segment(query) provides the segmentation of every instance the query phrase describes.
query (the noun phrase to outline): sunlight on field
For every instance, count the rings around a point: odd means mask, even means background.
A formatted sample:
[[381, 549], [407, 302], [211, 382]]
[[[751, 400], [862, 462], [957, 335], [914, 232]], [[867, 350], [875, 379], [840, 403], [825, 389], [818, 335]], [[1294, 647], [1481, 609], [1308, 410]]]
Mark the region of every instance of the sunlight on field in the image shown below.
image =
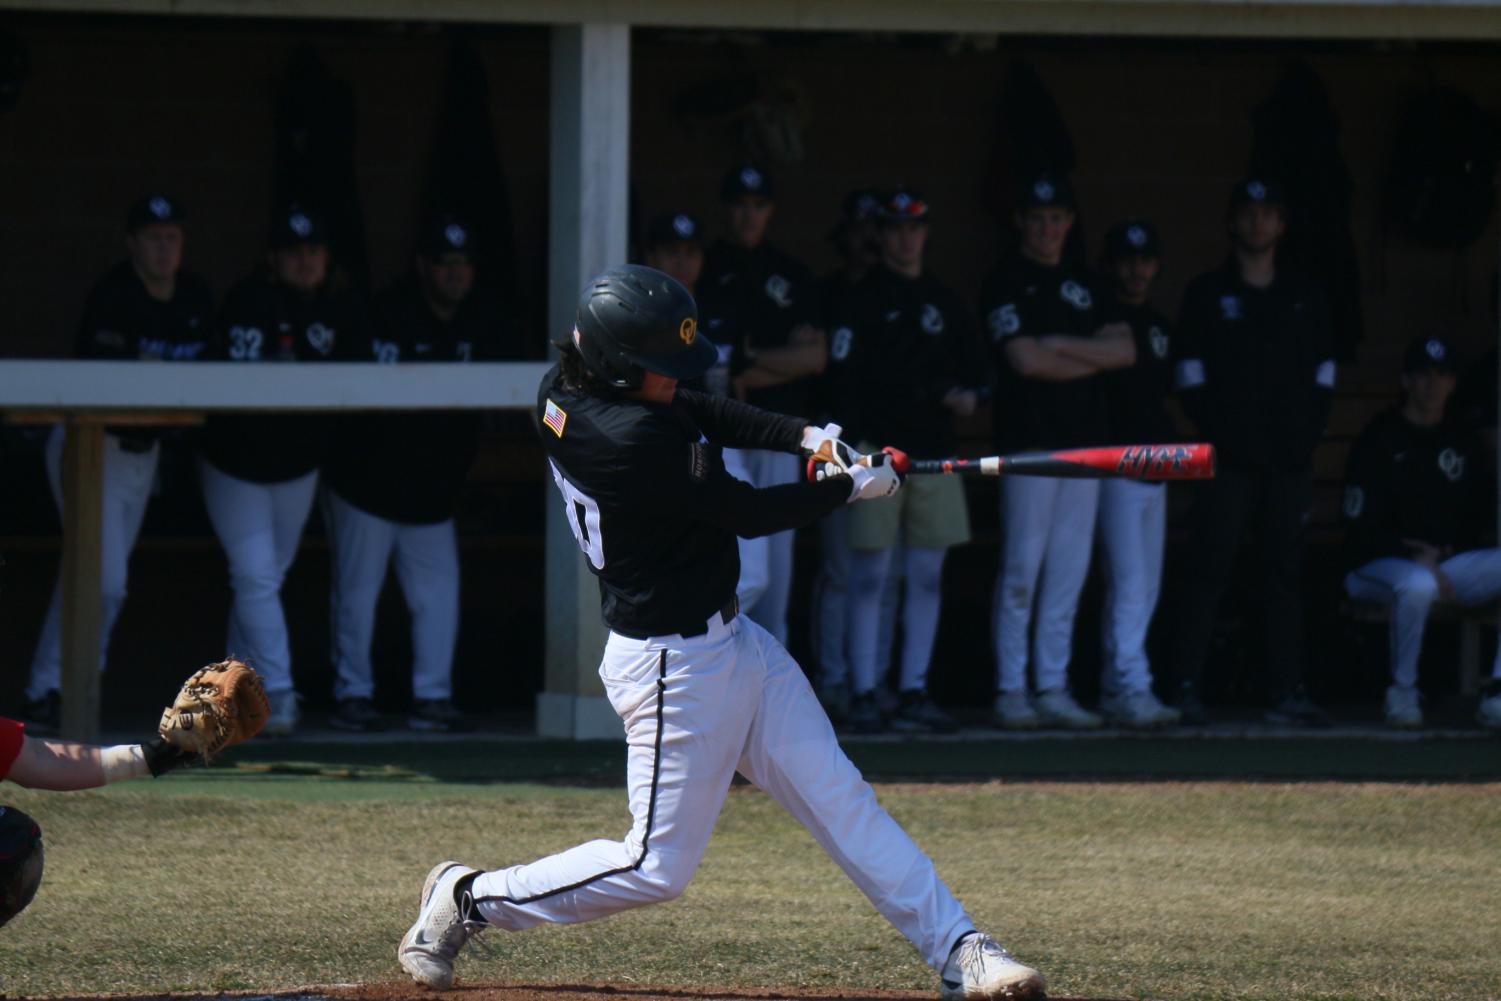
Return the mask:
[[[1161, 998], [1492, 998], [1501, 979], [1498, 849], [1501, 845], [1501, 787], [1493, 785], [1269, 784], [1013, 784], [882, 786], [880, 797], [926, 849], [981, 925], [1049, 975], [1058, 996]], [[101, 794], [51, 795], [4, 787], [5, 798], [40, 819], [48, 839], [46, 880], [33, 907], [0, 932], [0, 990], [11, 995], [73, 992], [262, 989], [398, 978], [393, 947], [412, 916], [422, 875], [432, 863], [448, 856], [495, 868], [599, 836], [619, 836], [629, 823], [621, 790], [531, 785], [470, 786], [450, 797], [323, 802], [315, 785], [287, 798], [250, 799], [174, 794], [142, 781]], [[680, 901], [598, 923], [487, 937], [499, 947], [493, 959], [465, 955], [460, 976], [497, 980], [934, 989], [935, 977], [803, 832], [758, 791], [736, 787], [694, 884]]]

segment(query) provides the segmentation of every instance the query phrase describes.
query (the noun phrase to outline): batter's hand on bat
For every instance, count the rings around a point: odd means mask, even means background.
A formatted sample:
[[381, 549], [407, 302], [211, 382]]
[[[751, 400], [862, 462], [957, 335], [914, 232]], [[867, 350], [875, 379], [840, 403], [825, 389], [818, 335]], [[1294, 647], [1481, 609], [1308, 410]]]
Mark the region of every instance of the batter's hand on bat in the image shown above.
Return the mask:
[[858, 458], [858, 452], [838, 438], [843, 429], [838, 424], [830, 423], [821, 428], [810, 426], [805, 429], [800, 447], [809, 454], [806, 469], [806, 476], [811, 481], [820, 480], [829, 475], [837, 475], [848, 471]]
[[902, 470], [907, 464], [907, 456], [899, 450], [888, 447], [881, 451], [860, 457], [848, 472], [854, 484], [848, 502], [888, 497], [896, 493], [903, 480]]

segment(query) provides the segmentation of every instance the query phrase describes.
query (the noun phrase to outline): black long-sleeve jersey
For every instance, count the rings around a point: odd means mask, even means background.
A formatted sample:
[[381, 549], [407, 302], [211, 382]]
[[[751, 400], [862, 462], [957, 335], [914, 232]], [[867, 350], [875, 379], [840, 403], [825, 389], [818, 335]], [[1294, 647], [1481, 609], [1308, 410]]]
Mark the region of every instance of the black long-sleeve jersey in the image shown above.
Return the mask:
[[1060, 381], [1025, 378], [1015, 372], [1006, 356], [1006, 343], [1017, 338], [1062, 334], [1083, 337], [1093, 335], [1102, 324], [1097, 311], [1102, 298], [1086, 273], [1067, 263], [1051, 268], [1019, 256], [993, 270], [981, 284], [980, 310], [993, 353], [995, 439], [1000, 451], [1040, 448], [1063, 448], [1105, 444], [1108, 437], [1105, 402], [1098, 375]]
[[1106, 402], [1110, 441], [1114, 443], [1165, 443], [1177, 438], [1175, 426], [1164, 406], [1173, 389], [1174, 365], [1172, 329], [1166, 317], [1149, 304], [1134, 306], [1109, 296], [1100, 309], [1101, 323], [1125, 322], [1131, 326], [1137, 360], [1130, 366], [1101, 374], [1100, 379]]
[[1215, 445], [1220, 461], [1244, 468], [1273, 468], [1296, 472], [1308, 468], [1329, 416], [1335, 375], [1330, 314], [1324, 295], [1310, 282], [1294, 274], [1279, 271], [1270, 287], [1256, 288], [1245, 284], [1233, 257], [1223, 266], [1193, 279], [1185, 291], [1177, 332], [1179, 347], [1176, 384], [1185, 407], [1204, 437]]
[[1351, 569], [1385, 556], [1408, 557], [1411, 553], [1401, 540], [1414, 539], [1436, 547], [1458, 550], [1471, 547], [1478, 540], [1488, 498], [1473, 432], [1452, 420], [1435, 427], [1420, 427], [1407, 420], [1396, 406], [1376, 416], [1361, 433], [1349, 454], [1343, 508], [1346, 529], [1346, 556]]
[[739, 578], [738, 536], [756, 537], [808, 524], [847, 501], [851, 487], [847, 476], [756, 489], [726, 473], [719, 446], [798, 452], [804, 421], [772, 414], [728, 398], [679, 388], [670, 405], [596, 396], [565, 384], [556, 366], [541, 381], [537, 405], [540, 434], [573, 531], [601, 587], [603, 617], [612, 630], [635, 638], [697, 631], [733, 598]]
[[[333, 446], [324, 465], [324, 481], [347, 502], [377, 517], [406, 524], [435, 524], [451, 518], [478, 448], [483, 415], [475, 411], [421, 411], [346, 415], [337, 420]], [[371, 334], [352, 346], [353, 357], [385, 364], [415, 362], [463, 362], [524, 357], [525, 352], [494, 293], [476, 287], [447, 322], [437, 317], [428, 305], [416, 276], [410, 274], [381, 293], [373, 302]]]
[[[163, 302], [151, 296], [129, 262], [121, 262], [100, 278], [87, 297], [76, 338], [76, 356], [83, 359], [195, 360], [207, 352], [212, 331], [213, 301], [209, 287], [203, 280], [188, 272], [177, 273], [172, 299]], [[126, 426], [108, 428], [110, 434], [145, 449], [162, 434], [156, 429]]]
[[918, 458], [944, 457], [954, 452], [953, 415], [941, 402], [949, 391], [959, 388], [980, 388], [986, 384], [985, 363], [971, 315], [961, 297], [928, 274], [908, 279], [879, 264], [857, 285], [831, 305], [829, 336], [834, 418], [844, 424], [847, 440], [895, 446]]
[[[369, 321], [364, 301], [355, 293], [303, 294], [256, 276], [237, 285], [226, 297], [218, 322], [217, 358], [246, 362], [352, 360], [351, 345], [368, 339], [362, 332]], [[201, 447], [205, 458], [217, 468], [237, 478], [260, 483], [286, 482], [315, 470], [325, 458], [333, 420], [323, 415], [281, 414], [215, 414], [206, 421]]]
[[[799, 262], [765, 241], [750, 251], [721, 240], [709, 248], [695, 292], [701, 327], [717, 345], [726, 337], [720, 323], [731, 329], [747, 360], [737, 364], [737, 371], [752, 361], [755, 351], [788, 346], [791, 332], [800, 325], [818, 325], [820, 309], [818, 291], [812, 273]], [[806, 377], [778, 385], [748, 390], [746, 401], [777, 413], [807, 413], [814, 380]]]

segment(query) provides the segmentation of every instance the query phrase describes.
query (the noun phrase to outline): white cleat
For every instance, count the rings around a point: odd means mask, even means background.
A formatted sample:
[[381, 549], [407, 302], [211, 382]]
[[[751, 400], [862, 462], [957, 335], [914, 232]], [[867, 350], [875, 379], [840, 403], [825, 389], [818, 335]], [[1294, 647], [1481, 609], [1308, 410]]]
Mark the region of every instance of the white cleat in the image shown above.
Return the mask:
[[1039, 1001], [1045, 998], [1045, 979], [1039, 972], [1017, 961], [989, 935], [973, 932], [963, 938], [952, 951], [941, 973], [940, 998], [945, 1001]]
[[[444, 861], [429, 872], [422, 890], [419, 915], [400, 942], [397, 952], [399, 963], [417, 984], [436, 989], [448, 989], [454, 980], [453, 962], [468, 940], [488, 926], [484, 921], [475, 919], [472, 902], [464, 906], [454, 899], [454, 886], [460, 879], [481, 871], [452, 861]], [[466, 921], [466, 913], [472, 916]]]
[[1482, 699], [1477, 708], [1476, 719], [1483, 726], [1490, 729], [1501, 729], [1501, 691], [1496, 691]]
[[291, 736], [300, 719], [298, 694], [292, 689], [266, 692], [270, 710], [262, 732], [268, 736]]
[[1181, 715], [1177, 709], [1163, 705], [1150, 690], [1115, 696], [1111, 701], [1106, 714], [1113, 724], [1129, 729], [1150, 729], [1173, 725], [1180, 721]]
[[1401, 729], [1413, 729], [1421, 727], [1424, 721], [1419, 693], [1416, 687], [1393, 685], [1386, 690], [1384, 705], [1385, 720], [1388, 726]]

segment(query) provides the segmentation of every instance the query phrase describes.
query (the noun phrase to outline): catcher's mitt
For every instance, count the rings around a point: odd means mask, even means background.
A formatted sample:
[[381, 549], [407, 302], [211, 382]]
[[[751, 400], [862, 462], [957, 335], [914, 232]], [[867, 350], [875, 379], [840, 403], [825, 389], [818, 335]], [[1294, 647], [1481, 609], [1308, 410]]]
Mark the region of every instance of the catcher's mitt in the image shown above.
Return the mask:
[[268, 720], [269, 708], [262, 681], [254, 670], [242, 662], [231, 659], [206, 666], [187, 679], [172, 705], [164, 710], [159, 726], [159, 734], [170, 744], [208, 759], [226, 748], [255, 736]]

